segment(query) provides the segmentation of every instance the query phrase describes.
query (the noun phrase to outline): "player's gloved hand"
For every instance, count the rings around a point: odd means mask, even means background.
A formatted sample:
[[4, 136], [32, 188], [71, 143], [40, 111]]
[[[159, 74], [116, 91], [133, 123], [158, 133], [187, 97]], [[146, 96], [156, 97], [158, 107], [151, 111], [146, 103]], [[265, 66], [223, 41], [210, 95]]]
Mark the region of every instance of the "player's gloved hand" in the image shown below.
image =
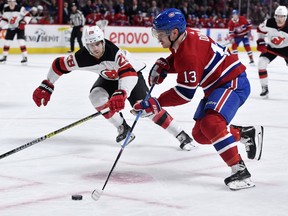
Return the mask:
[[143, 100], [134, 104], [133, 109], [131, 112], [132, 114], [136, 115], [142, 110], [141, 118], [142, 117], [147, 117], [151, 115], [159, 113], [162, 109], [157, 99], [153, 97], [152, 97], [147, 100]]
[[51, 95], [52, 94], [54, 89], [54, 85], [47, 80], [43, 80], [41, 84], [33, 93], [33, 99], [37, 106], [40, 107], [42, 105], [46, 106], [48, 103], [50, 99]]
[[20, 20], [19, 22], [19, 26], [18, 27], [20, 30], [24, 30], [25, 28], [26, 22], [24, 20]]
[[265, 40], [260, 38], [261, 39], [259, 39], [256, 41], [257, 45], [257, 50], [263, 53], [267, 52], [267, 49]]
[[120, 90], [116, 90], [111, 97], [109, 101], [109, 105], [110, 111], [114, 112], [118, 112], [123, 109], [124, 109], [125, 105], [125, 101], [127, 97], [127, 94], [125, 90], [124, 90], [118, 89]]
[[167, 60], [163, 58], [159, 58], [153, 66], [151, 70], [150, 71], [149, 75], [148, 80], [150, 87], [153, 83], [157, 84], [161, 84], [166, 77], [167, 75], [167, 73], [170, 68], [170, 66]]

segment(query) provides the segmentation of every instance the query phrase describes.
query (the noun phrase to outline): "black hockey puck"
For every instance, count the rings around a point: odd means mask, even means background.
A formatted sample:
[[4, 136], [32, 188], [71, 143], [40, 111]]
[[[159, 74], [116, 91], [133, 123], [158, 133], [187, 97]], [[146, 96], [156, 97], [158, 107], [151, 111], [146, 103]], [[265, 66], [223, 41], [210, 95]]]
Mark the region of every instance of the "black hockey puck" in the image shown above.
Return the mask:
[[81, 195], [72, 195], [72, 200], [82, 200], [83, 198], [83, 196]]

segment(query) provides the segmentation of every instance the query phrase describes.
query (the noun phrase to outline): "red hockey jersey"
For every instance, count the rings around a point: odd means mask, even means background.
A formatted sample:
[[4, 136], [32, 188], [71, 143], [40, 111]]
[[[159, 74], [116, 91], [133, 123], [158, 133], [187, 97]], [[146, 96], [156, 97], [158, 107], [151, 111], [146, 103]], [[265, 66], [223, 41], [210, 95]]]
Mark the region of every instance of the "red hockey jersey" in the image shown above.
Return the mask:
[[252, 28], [252, 24], [243, 16], [239, 16], [239, 19], [236, 21], [235, 21], [232, 19], [230, 20], [228, 24], [229, 34], [230, 38], [241, 37], [247, 36], [249, 32], [250, 32]]
[[159, 96], [158, 100], [161, 106], [175, 106], [188, 103], [193, 97], [198, 86], [202, 87], [206, 97], [210, 95], [213, 90], [227, 82], [232, 80], [245, 71], [246, 67], [241, 63], [236, 55], [231, 55], [229, 49], [218, 44], [209, 37], [198, 31], [187, 28], [186, 32], [187, 32], [186, 36], [179, 46], [178, 50], [170, 49], [172, 53], [167, 59], [170, 65], [170, 69], [167, 73], [177, 73], [177, 85]]

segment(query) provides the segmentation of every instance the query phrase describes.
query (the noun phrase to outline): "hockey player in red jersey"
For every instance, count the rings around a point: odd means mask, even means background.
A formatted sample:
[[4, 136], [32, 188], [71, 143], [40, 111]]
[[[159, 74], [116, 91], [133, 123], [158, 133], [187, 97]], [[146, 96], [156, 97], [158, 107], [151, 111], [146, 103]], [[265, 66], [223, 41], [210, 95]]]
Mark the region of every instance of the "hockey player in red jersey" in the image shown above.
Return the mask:
[[170, 56], [166, 58], [161, 58], [156, 61], [149, 74], [149, 85], [153, 83], [158, 84], [162, 83], [167, 73], [177, 73], [177, 85], [164, 92], [157, 98], [151, 98], [146, 102], [139, 102], [135, 104], [133, 108], [135, 113], [143, 109], [143, 114], [161, 112], [162, 107], [177, 106], [190, 102], [194, 96], [195, 92], [198, 87], [202, 87], [204, 93], [204, 97], [200, 102], [194, 116], [195, 124], [192, 130], [193, 139], [201, 144], [212, 144], [225, 163], [232, 169], [232, 175], [225, 179], [225, 184], [232, 190], [236, 190], [253, 187], [254, 183], [250, 179], [250, 175], [238, 151], [236, 142], [241, 141], [245, 146], [249, 159], [260, 159], [262, 150], [263, 131], [263, 127], [256, 128], [252, 126], [246, 127], [232, 125], [228, 126], [239, 108], [246, 100], [250, 92], [250, 85], [246, 76], [245, 67], [239, 60], [236, 55], [231, 55], [229, 49], [218, 44], [209, 37], [200, 32], [186, 27], [186, 22], [184, 16], [179, 9], [169, 8], [160, 13], [153, 22], [152, 34], [156, 37], [163, 48], [169, 48], [171, 52]]
[[257, 45], [257, 50], [261, 52], [258, 64], [258, 72], [262, 89], [260, 96], [263, 98], [268, 98], [269, 91], [268, 88], [268, 75], [267, 68], [268, 64], [274, 60], [278, 56], [285, 58], [286, 65], [288, 65], [288, 31], [287, 14], [287, 10], [286, 6], [278, 6], [275, 11], [275, 16], [266, 20], [258, 26], [257, 30], [258, 34]]
[[[94, 72], [100, 75], [92, 87], [90, 93], [89, 98], [94, 108], [99, 111], [104, 110], [109, 107], [110, 111], [102, 115], [119, 130], [116, 139], [118, 143], [125, 139], [130, 129], [123, 116], [119, 111], [124, 109], [126, 98], [130, 103], [132, 107], [136, 102], [145, 98], [148, 91], [148, 88], [141, 72], [146, 66], [145, 64], [134, 60], [128, 52], [122, 50], [110, 41], [104, 38], [104, 32], [97, 26], [90, 26], [84, 32], [84, 40], [85, 46], [75, 53], [65, 57], [59, 57], [54, 60], [48, 72], [47, 77], [33, 93], [33, 99], [37, 106], [46, 105], [49, 101], [54, 88], [54, 84], [63, 74], [67, 74], [76, 70], [82, 70]], [[151, 116], [152, 121], [166, 130], [179, 140], [181, 149], [189, 151], [194, 147], [193, 140], [181, 128], [167, 111], [163, 110], [157, 114]], [[134, 139], [135, 135], [131, 133], [130, 142]]]
[[2, 20], [0, 22], [0, 29], [7, 25], [8, 27], [5, 38], [4, 46], [3, 51], [3, 56], [0, 60], [0, 62], [6, 62], [10, 46], [15, 36], [17, 34], [17, 38], [22, 54], [23, 59], [22, 57], [21, 63], [26, 63], [27, 61], [27, 51], [25, 39], [25, 27], [26, 23], [29, 23], [31, 19], [29, 12], [25, 10], [25, 8], [18, 5], [16, 1], [17, 0], [8, 0], [8, 4], [4, 7], [3, 12]]
[[233, 10], [232, 13], [232, 19], [228, 22], [229, 36], [232, 46], [232, 54], [238, 55], [238, 51], [237, 49], [240, 43], [242, 42], [247, 53], [250, 61], [249, 64], [254, 64], [253, 55], [253, 53], [250, 46], [249, 36], [251, 35], [252, 24], [243, 16], [239, 16], [239, 14], [238, 10]]

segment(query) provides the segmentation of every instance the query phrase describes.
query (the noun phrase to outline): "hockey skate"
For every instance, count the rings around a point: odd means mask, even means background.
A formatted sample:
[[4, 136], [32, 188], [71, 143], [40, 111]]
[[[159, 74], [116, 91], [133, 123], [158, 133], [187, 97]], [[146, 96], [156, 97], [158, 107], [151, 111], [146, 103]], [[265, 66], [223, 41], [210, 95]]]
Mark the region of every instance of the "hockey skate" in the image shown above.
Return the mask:
[[190, 137], [183, 131], [181, 131], [176, 137], [180, 142], [180, 147], [182, 150], [189, 151], [196, 147], [194, 143], [193, 144], [193, 139]]
[[246, 149], [248, 159], [254, 159], [259, 160], [261, 159], [263, 144], [263, 140], [264, 130], [263, 126], [256, 127], [252, 126], [243, 127], [241, 126], [231, 125], [231, 127], [236, 128], [240, 130], [240, 142], [244, 144]]
[[268, 85], [264, 85], [263, 87], [262, 85], [262, 93], [261, 91], [260, 95], [263, 99], [267, 99], [269, 94]]
[[[124, 118], [123, 117], [122, 113], [120, 113], [121, 117], [123, 118], [123, 122], [122, 125], [121, 125], [117, 128], [118, 132], [118, 136], [116, 138], [116, 142], [118, 143], [126, 139], [127, 136], [131, 128], [126, 122]], [[127, 145], [135, 139], [135, 135], [132, 133], [130, 133], [130, 136], [128, 142], [125, 144]]]
[[23, 57], [22, 61], [21, 59], [21, 64], [26, 64], [28, 61], [27, 57]]
[[255, 66], [255, 63], [253, 59], [251, 61], [250, 59], [249, 65], [254, 66]]
[[252, 187], [256, 186], [255, 185], [250, 178], [251, 176], [245, 165], [243, 160], [240, 160], [238, 163], [232, 166], [231, 167], [232, 171], [231, 176], [226, 178], [224, 181], [227, 186], [232, 190], [237, 190], [246, 189]]
[[7, 59], [7, 56], [3, 56], [0, 60], [0, 63], [5, 63]]

